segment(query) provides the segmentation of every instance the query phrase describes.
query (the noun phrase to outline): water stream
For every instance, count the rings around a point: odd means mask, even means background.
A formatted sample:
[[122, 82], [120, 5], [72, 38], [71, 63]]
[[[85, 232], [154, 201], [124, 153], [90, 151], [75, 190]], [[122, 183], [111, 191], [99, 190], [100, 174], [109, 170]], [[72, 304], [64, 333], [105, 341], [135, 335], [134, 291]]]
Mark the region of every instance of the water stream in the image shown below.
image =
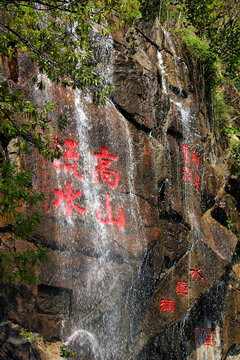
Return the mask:
[[[91, 97], [75, 89], [69, 96], [67, 100], [72, 103], [72, 119], [74, 124], [64, 136], [64, 146], [65, 158], [61, 160], [61, 165], [54, 168], [54, 193], [52, 199], [51, 215], [55, 223], [58, 248], [55, 252], [55, 261], [60, 264], [58, 273], [49, 285], [58, 280], [58, 287], [67, 288], [71, 294], [71, 308], [68, 319], [62, 322], [62, 338], [69, 347], [78, 353], [77, 359], [100, 360], [128, 360], [135, 355], [136, 349], [130, 349], [139, 331], [136, 316], [145, 316], [140, 312], [149, 305], [145, 299], [140, 299], [142, 291], [135, 291], [135, 283], [144, 284], [149, 299], [154, 285], [151, 260], [151, 250], [147, 253], [148, 240], [146, 234], [147, 226], [142, 211], [146, 204], [142, 205], [136, 184], [137, 165], [142, 160], [137, 157], [135, 134], [136, 130], [115, 108], [109, 99], [104, 109], [93, 107]], [[167, 130], [172, 114], [177, 114], [179, 130], [182, 136], [181, 141], [175, 142], [174, 163], [170, 164], [166, 183], [169, 191], [176, 192], [171, 205], [175, 213], [180, 212], [184, 222], [190, 229], [189, 243], [187, 251], [189, 271], [194, 265], [191, 255], [196, 242], [201, 236], [198, 212], [202, 170], [201, 147], [200, 135], [197, 129], [194, 96], [183, 87], [182, 73], [189, 75], [186, 65], [181, 59], [175, 44], [168, 32], [164, 31], [165, 42], [174, 64], [171, 72], [163, 50], [157, 53], [159, 71], [161, 75], [161, 92], [171, 101], [167, 117], [165, 144], [168, 155], [174, 151], [167, 139]], [[109, 86], [113, 84], [113, 62], [114, 52], [112, 39], [104, 39], [95, 34], [99, 42], [94, 52], [98, 58], [101, 75]], [[149, 262], [149, 279], [141, 279], [143, 269]], [[207, 359], [209, 354], [199, 348], [197, 356], [199, 360]], [[107, 175], [102, 172], [100, 162], [102, 158], [109, 162], [105, 167]], [[51, 84], [47, 84], [46, 94], [54, 94]], [[188, 320], [188, 313], [180, 324], [183, 329]], [[191, 306], [189, 290], [187, 306]], [[188, 270], [188, 281], [191, 284], [192, 279]], [[174, 283], [174, 271], [169, 280]], [[62, 300], [64, 309], [66, 300], [63, 296]], [[170, 81], [174, 76], [174, 86]], [[182, 196], [178, 204], [179, 192]], [[67, 191], [72, 195], [67, 198]], [[206, 320], [205, 327], [210, 327]]]
[[[158, 51], [158, 64], [161, 75], [161, 82], [162, 92], [170, 99], [170, 106], [169, 113], [174, 112], [178, 113], [179, 128], [182, 136], [180, 143], [175, 149], [176, 163], [179, 169], [174, 169], [173, 176], [170, 170], [168, 181], [168, 186], [173, 189], [175, 182], [172, 177], [177, 175], [178, 181], [178, 186], [182, 186], [182, 199], [181, 210], [184, 215], [184, 218], [191, 228], [191, 242], [189, 245], [187, 254], [188, 258], [188, 285], [194, 281], [190, 272], [190, 268], [194, 268], [196, 259], [192, 259], [194, 251], [194, 247], [199, 240], [201, 240], [202, 235], [200, 223], [200, 210], [199, 206], [200, 202], [200, 194], [202, 187], [201, 181], [204, 172], [203, 165], [203, 153], [201, 147], [201, 135], [197, 127], [197, 118], [195, 106], [195, 100], [191, 93], [184, 90], [181, 84], [184, 83], [183, 74], [185, 73], [189, 76], [187, 67], [178, 54], [177, 48], [170, 33], [164, 30], [164, 41], [168, 51], [167, 56], [170, 53], [173, 60], [173, 66], [169, 66], [169, 63], [165, 60], [166, 56], [165, 50]], [[206, 329], [210, 331], [216, 326], [214, 334], [215, 346], [205, 346], [204, 340], [198, 348], [194, 356], [198, 360], [213, 359], [221, 359], [219, 331], [219, 326], [210, 321], [207, 314], [202, 320], [201, 328], [198, 329], [201, 333]], [[188, 293], [188, 307], [190, 307], [192, 294], [190, 285]], [[222, 289], [219, 288], [219, 297], [222, 297]], [[167, 142], [166, 147], [168, 146], [169, 154], [172, 150]], [[170, 82], [174, 77], [174, 86]], [[186, 175], [186, 170], [191, 171]], [[204, 250], [201, 255], [204, 256]], [[199, 161], [197, 165], [196, 159]]]
[[[68, 282], [72, 288], [73, 299], [71, 320], [69, 324], [63, 323], [62, 336], [66, 338], [66, 344], [78, 353], [79, 357], [95, 360], [117, 359], [122, 348], [125, 344], [119, 329], [124, 321], [122, 310], [114, 303], [126, 289], [124, 282], [126, 267], [130, 273], [135, 270], [130, 263], [135, 260], [127, 251], [127, 243], [125, 237], [125, 229], [121, 229], [120, 225], [101, 223], [96, 215], [100, 207], [102, 219], [106, 218], [106, 210], [103, 206], [105, 197], [104, 191], [108, 191], [111, 205], [115, 218], [120, 215], [120, 210], [116, 211], [122, 206], [124, 214], [128, 213], [128, 228], [130, 224], [133, 234], [140, 234], [141, 247], [145, 240], [138, 219], [140, 215], [140, 210], [134, 187], [134, 168], [136, 161], [134, 157], [133, 146], [127, 121], [121, 115], [119, 119], [123, 135], [127, 142], [123, 161], [114, 146], [118, 141], [115, 133], [111, 126], [112, 114], [114, 107], [109, 101], [104, 108], [104, 114], [100, 111], [97, 116], [91, 112], [91, 97], [87, 96], [76, 90], [74, 94], [74, 117], [77, 133], [73, 136], [79, 147], [74, 151], [79, 157], [77, 171], [84, 179], [76, 179], [74, 172], [70, 176], [68, 172], [59, 176], [59, 170], [56, 170], [55, 188], [64, 189], [64, 183], [71, 181], [73, 193], [77, 190], [81, 191], [81, 204], [87, 211], [81, 217], [73, 208], [72, 217], [66, 216], [64, 202], [55, 208], [55, 216], [60, 220], [60, 232], [68, 247], [60, 256], [70, 259], [69, 265]], [[97, 182], [95, 173], [98, 163], [98, 159], [94, 154], [103, 151], [102, 145], [106, 147], [108, 152], [119, 159], [109, 165], [119, 173], [119, 187], [105, 187], [99, 173]], [[107, 41], [101, 38], [96, 52], [100, 58], [100, 70], [107, 83], [111, 85], [113, 49], [111, 39]], [[84, 275], [76, 263], [78, 255], [84, 269]], [[129, 208], [124, 208], [125, 198], [128, 198]], [[105, 129], [99, 136], [96, 132], [100, 128]], [[126, 183], [121, 179], [122, 171], [125, 175]], [[121, 170], [117, 168], [118, 163], [122, 163]], [[129, 265], [123, 264], [129, 258]], [[105, 308], [107, 310], [106, 315], [102, 313]], [[96, 121], [98, 121], [98, 129], [96, 129]], [[139, 247], [137, 243], [131, 247]], [[79, 228], [82, 235], [78, 235]], [[114, 310], [111, 314], [111, 306]], [[122, 187], [127, 189], [122, 191]]]

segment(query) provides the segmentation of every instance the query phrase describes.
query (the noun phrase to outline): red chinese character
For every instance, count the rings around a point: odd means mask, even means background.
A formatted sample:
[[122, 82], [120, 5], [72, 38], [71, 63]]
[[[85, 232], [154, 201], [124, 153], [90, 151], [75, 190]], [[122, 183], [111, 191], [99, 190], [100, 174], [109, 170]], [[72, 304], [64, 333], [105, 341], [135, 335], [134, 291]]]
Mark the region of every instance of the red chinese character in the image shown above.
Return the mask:
[[201, 269], [198, 269], [197, 265], [195, 268], [196, 269], [191, 269], [190, 272], [192, 277], [196, 277], [195, 278], [197, 281], [198, 277], [202, 279], [204, 279], [200, 274]]
[[187, 296], [188, 294], [188, 286], [186, 282], [184, 281], [178, 281], [177, 286], [177, 287], [176, 291], [177, 295], [183, 295]]
[[100, 223], [107, 224], [117, 224], [117, 226], [121, 229], [123, 229], [125, 225], [125, 218], [124, 214], [123, 209], [119, 209], [119, 218], [117, 219], [112, 218], [111, 208], [110, 201], [110, 196], [111, 195], [107, 194], [105, 196], [105, 201], [107, 212], [107, 219], [102, 219], [102, 212], [101, 207], [98, 208], [97, 213], [97, 218]]
[[212, 334], [213, 336], [212, 329], [210, 328], [206, 328], [204, 329], [204, 333], [205, 345], [208, 346], [213, 346], [212, 341]]
[[184, 153], [184, 159], [185, 163], [191, 164], [190, 163], [190, 158], [189, 153], [188, 146], [187, 144], [183, 144], [183, 148], [182, 152]]
[[192, 153], [192, 160], [193, 166], [195, 164], [197, 171], [198, 169], [199, 161], [198, 152], [195, 152], [195, 154], [193, 150]]
[[184, 181], [188, 181], [192, 183], [192, 170], [186, 167], [182, 167], [183, 171], [183, 174], [182, 178]]
[[195, 171], [194, 176], [194, 184], [193, 184], [196, 188], [197, 190], [199, 187], [199, 177], [197, 173]]
[[[69, 139], [65, 141], [65, 143], [68, 148], [69, 149], [65, 152], [64, 153], [64, 157], [67, 159], [79, 159], [79, 155], [78, 155], [72, 150], [78, 147], [78, 144], [72, 140], [69, 140]], [[62, 170], [65, 172], [66, 171], [67, 171], [71, 174], [74, 173], [76, 177], [82, 180], [85, 178], [77, 172], [77, 163], [70, 163], [64, 162]], [[53, 167], [56, 169], [60, 169], [61, 161], [60, 159], [55, 159], [53, 163]], [[55, 137], [54, 139], [56, 145], [60, 146]]]
[[55, 207], [58, 207], [64, 199], [67, 201], [66, 215], [68, 216], [72, 216], [72, 207], [73, 207], [79, 212], [83, 215], [86, 211], [86, 209], [79, 207], [77, 204], [73, 203], [73, 200], [78, 197], [81, 196], [82, 192], [78, 191], [73, 194], [71, 192], [71, 184], [69, 181], [66, 186], [66, 194], [64, 194], [64, 191], [58, 189], [54, 189], [54, 192], [56, 196], [57, 194], [57, 199], [54, 201], [52, 205]]
[[71, 174], [74, 172], [75, 176], [80, 179], [82, 180], [85, 178], [77, 172], [77, 163], [67, 164], [65, 161], [63, 165], [63, 170], [64, 172], [67, 171]]
[[200, 345], [200, 340], [201, 328], [197, 326], [193, 329], [193, 330], [195, 337], [195, 343], [196, 345]]
[[94, 180], [99, 183], [99, 174], [97, 173], [100, 173], [101, 179], [105, 182], [106, 182], [109, 187], [113, 188], [117, 186], [118, 184], [119, 179], [119, 175], [116, 171], [109, 169], [109, 166], [111, 162], [111, 160], [117, 161], [118, 157], [114, 155], [110, 155], [108, 152], [108, 148], [106, 147], [102, 147], [102, 154], [98, 153], [94, 153], [94, 156], [98, 158], [99, 166], [96, 167], [94, 173]]
[[74, 159], [78, 160], [79, 159], [79, 155], [78, 155], [72, 150], [74, 149], [78, 147], [78, 146], [77, 142], [72, 141], [74, 140], [69, 140], [69, 139], [65, 141], [65, 143], [68, 148], [69, 149], [65, 152], [64, 153], [64, 158], [69, 159]]
[[172, 311], [173, 313], [174, 309], [174, 301], [172, 300], [162, 299], [160, 303], [160, 311]]

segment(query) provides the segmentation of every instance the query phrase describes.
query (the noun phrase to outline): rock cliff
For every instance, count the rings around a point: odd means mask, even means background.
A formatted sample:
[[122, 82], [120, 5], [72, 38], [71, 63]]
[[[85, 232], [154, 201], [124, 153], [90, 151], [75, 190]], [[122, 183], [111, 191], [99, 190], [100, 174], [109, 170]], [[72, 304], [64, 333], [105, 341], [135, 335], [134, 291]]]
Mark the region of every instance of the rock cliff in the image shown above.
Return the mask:
[[[67, 130], [60, 132], [53, 115], [51, 135], [63, 140], [63, 157], [53, 163], [43, 161], [36, 152], [22, 158], [22, 165], [34, 171], [33, 188], [46, 192], [47, 197], [42, 207], [43, 220], [30, 245], [34, 247], [40, 244], [51, 249], [51, 264], [38, 270], [41, 284], [33, 288], [2, 285], [0, 296], [2, 317], [38, 333], [50, 342], [64, 341], [78, 353], [78, 357], [90, 360], [223, 359], [237, 359], [240, 355], [240, 270], [238, 234], [240, 230], [239, 215], [239, 185], [236, 178], [230, 176], [225, 157], [225, 144], [214, 136], [212, 118], [205, 100], [207, 89], [203, 79], [203, 70], [194, 66], [187, 52], [173, 35], [157, 27], [144, 24], [138, 29], [136, 54], [129, 58], [125, 39], [121, 31], [111, 39], [96, 38], [95, 54], [102, 75], [116, 90], [105, 106], [93, 106], [91, 96], [48, 83], [45, 91], [38, 91], [31, 82], [29, 75], [37, 71], [28, 61], [26, 55], [19, 55], [13, 71], [3, 59], [1, 66], [4, 74], [16, 87], [23, 88], [33, 101], [43, 102], [47, 100], [60, 104], [58, 111], [69, 116], [72, 120]], [[9, 323], [2, 323], [0, 359], [45, 359], [44, 355], [31, 355], [30, 350], [13, 350], [13, 343], [9, 339]], [[58, 355], [49, 354], [49, 358], [56, 359]]]

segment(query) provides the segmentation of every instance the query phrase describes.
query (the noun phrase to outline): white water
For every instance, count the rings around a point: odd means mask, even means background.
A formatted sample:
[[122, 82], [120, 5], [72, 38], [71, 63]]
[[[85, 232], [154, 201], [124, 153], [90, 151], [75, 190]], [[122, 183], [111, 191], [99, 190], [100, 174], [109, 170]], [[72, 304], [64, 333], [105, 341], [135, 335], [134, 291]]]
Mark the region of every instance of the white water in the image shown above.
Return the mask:
[[[65, 342], [78, 352], [78, 356], [90, 357], [95, 360], [115, 360], [119, 358], [121, 347], [124, 346], [118, 336], [118, 327], [123, 320], [121, 311], [125, 311], [124, 306], [114, 307], [110, 318], [101, 313], [114, 303], [114, 299], [121, 295], [122, 287], [121, 268], [114, 272], [108, 264], [110, 244], [118, 242], [110, 225], [101, 224], [96, 218], [96, 212], [99, 206], [103, 206], [102, 184], [94, 182], [93, 173], [98, 161], [93, 155], [94, 150], [100, 152], [101, 148], [93, 149], [90, 134], [93, 134], [94, 122], [88, 107], [91, 102], [91, 98], [82, 95], [78, 90], [74, 92], [74, 103], [75, 111], [73, 115], [76, 125], [79, 148], [77, 153], [80, 155], [79, 172], [84, 176], [84, 180], [78, 180], [78, 187], [73, 191], [81, 190], [82, 195], [79, 199], [79, 204], [87, 209], [86, 215], [80, 216], [73, 211], [73, 217], [65, 216], [65, 206], [63, 202], [55, 211], [55, 215], [60, 224], [59, 235], [64, 238], [69, 247], [61, 255], [64, 260], [74, 267], [74, 259], [79, 258], [79, 263], [86, 261], [85, 278], [79, 278], [83, 275], [77, 269], [75, 274], [67, 273], [68, 279], [72, 287], [74, 300], [71, 323], [71, 328], [63, 326], [63, 336], [70, 335]], [[126, 151], [126, 167], [128, 187], [130, 223], [131, 231], [136, 234], [134, 241], [140, 241], [143, 249], [146, 245], [146, 241], [141, 220], [140, 207], [134, 184], [136, 169], [136, 162], [130, 124], [121, 116], [122, 128], [125, 132], [124, 136], [127, 140]], [[177, 108], [182, 127], [183, 141], [196, 151], [199, 138], [198, 134], [191, 131], [195, 118], [190, 112], [192, 98], [182, 99], [173, 94], [169, 88], [169, 77], [168, 70], [161, 52], [158, 53], [159, 66], [162, 76], [162, 89], [165, 95], [169, 96], [171, 105], [170, 112]], [[194, 203], [189, 200], [195, 196], [195, 189], [186, 184], [183, 202], [184, 211], [192, 229], [196, 234], [195, 240], [200, 232]], [[105, 78], [107, 83], [112, 84], [112, 62], [107, 60], [112, 57], [112, 45], [111, 40], [105, 48], [102, 44], [104, 66], [101, 69], [101, 73]], [[88, 233], [83, 235], [86, 246], [97, 253], [96, 257], [83, 258], [81, 254], [82, 246], [76, 232], [76, 228], [81, 232], [82, 228], [86, 228]], [[175, 68], [175, 79], [181, 90], [179, 60], [169, 34], [164, 32], [173, 53]], [[60, 171], [56, 171], [55, 188], [64, 189], [68, 173], [61, 177]], [[101, 125], [109, 124], [110, 134], [111, 114], [112, 103], [108, 102], [104, 110], [107, 121], [102, 121]], [[121, 203], [121, 195], [119, 191], [111, 194], [111, 198], [116, 204]], [[95, 329], [90, 323], [103, 316], [101, 320], [104, 327], [104, 331], [97, 325]], [[119, 231], [122, 244], [125, 240], [125, 231]], [[179, 164], [177, 176], [180, 180], [182, 168]], [[112, 143], [117, 142], [116, 136], [112, 133]], [[180, 165], [181, 147], [177, 154]], [[190, 250], [189, 263], [189, 268], [193, 267], [191, 263], [191, 252]], [[167, 179], [171, 188], [172, 178]], [[70, 178], [74, 182], [74, 174]], [[106, 143], [110, 151], [110, 144]], [[191, 248], [195, 245], [193, 241]], [[62, 278], [66, 275], [62, 274]]]
[[[184, 165], [182, 153], [183, 144], [187, 144], [189, 148], [190, 156], [192, 149], [194, 152], [199, 151], [200, 137], [196, 128], [196, 116], [194, 113], [194, 100], [190, 93], [185, 99], [175, 94], [170, 88], [170, 81], [172, 74], [170, 71], [174, 73], [174, 79], [178, 88], [180, 93], [183, 91], [180, 79], [185, 69], [187, 76], [189, 76], [186, 64], [182, 64], [178, 55], [177, 50], [172, 40], [170, 33], [164, 30], [165, 41], [169, 48], [172, 55], [174, 65], [174, 69], [168, 69], [169, 65], [164, 63], [164, 57], [162, 52], [158, 52], [158, 65], [161, 73], [162, 83], [162, 91], [169, 97], [170, 103], [170, 108], [169, 112], [174, 111], [174, 107], [179, 115], [178, 118], [180, 125], [182, 135], [182, 139], [179, 145], [179, 148], [174, 152], [177, 159], [176, 163], [178, 167], [177, 170], [177, 177], [179, 184], [178, 186], [182, 188], [181, 194], [184, 195], [181, 206], [185, 221], [190, 225], [192, 236], [191, 234], [192, 241], [189, 245], [188, 250], [188, 268], [187, 272], [188, 276], [188, 284], [191, 284], [192, 278], [189, 270], [195, 266], [192, 262], [192, 251], [196, 242], [201, 236], [201, 232], [199, 222], [199, 207], [196, 208], [196, 199], [198, 198], [201, 187], [201, 183], [198, 191], [194, 188], [193, 184], [187, 183], [183, 183], [182, 174], [182, 168]], [[188, 303], [188, 308], [190, 307], [192, 294], [191, 291], [190, 285], [187, 297]], [[171, 190], [175, 185], [170, 173], [168, 183]], [[165, 146], [169, 146], [167, 142]], [[201, 162], [200, 158], [199, 169]]]
[[[117, 237], [111, 229], [113, 225], [101, 224], [96, 217], [97, 209], [101, 206], [105, 215], [103, 204], [103, 184], [101, 180], [98, 184], [94, 179], [93, 174], [98, 161], [93, 155], [94, 151], [101, 152], [101, 147], [93, 148], [91, 137], [94, 133], [94, 120], [89, 109], [91, 98], [83, 96], [77, 89], [74, 93], [75, 112], [74, 116], [77, 130], [80, 159], [79, 171], [85, 178], [78, 182], [82, 193], [80, 201], [88, 211], [82, 216], [82, 227], [87, 229], [88, 240], [84, 239], [84, 246], [89, 247], [90, 251], [97, 253], [97, 257], [93, 257], [87, 261], [84, 286], [74, 278], [72, 282], [74, 302], [73, 306], [70, 335], [66, 342], [71, 347], [76, 350], [78, 354], [87, 358], [88, 352], [91, 359], [98, 360], [117, 359], [123, 342], [119, 337], [118, 328], [123, 320], [120, 307], [110, 316], [105, 316], [101, 321], [105, 331], [96, 332], [91, 326], [91, 321], [100, 317], [102, 312], [114, 303], [124, 290], [123, 280], [125, 275], [119, 266], [116, 270], [114, 265], [108, 264], [112, 245], [119, 247], [119, 238], [122, 246], [126, 246], [125, 229], [119, 229]], [[139, 240], [143, 245], [145, 240], [141, 225], [139, 225], [140, 210], [134, 187], [134, 181], [135, 163], [133, 146], [129, 129], [129, 123], [120, 115], [119, 119], [123, 124], [122, 128], [125, 132], [124, 136], [127, 140], [126, 159], [126, 169], [129, 192], [122, 196], [129, 197], [130, 216], [127, 227], [131, 227], [131, 231], [139, 236]], [[111, 38], [105, 49], [101, 42], [104, 66], [101, 66], [101, 72], [108, 84], [112, 84], [112, 68], [111, 61], [113, 54]], [[68, 244], [71, 236], [72, 253], [81, 245], [75, 231], [79, 223], [75, 222], [78, 216], [74, 216], [68, 220], [68, 228], [63, 230]], [[110, 125], [113, 107], [113, 103], [107, 102], [104, 111], [106, 119], [99, 123], [108, 127], [107, 131], [111, 134], [112, 129]], [[113, 191], [109, 191], [112, 203], [117, 207], [121, 208], [121, 192], [117, 189]], [[102, 145], [107, 146], [111, 155], [111, 144], [118, 141], [115, 131], [109, 138], [101, 139]], [[63, 334], [69, 331], [64, 323]], [[129, 210], [124, 208], [125, 215]], [[73, 256], [70, 249], [69, 257]], [[84, 354], [80, 353], [83, 348]]]
[[[83, 355], [84, 357], [86, 353], [91, 359], [93, 355], [95, 360], [101, 360], [103, 359], [100, 347], [95, 337], [89, 332], [85, 330], [77, 330], [69, 337], [66, 343], [66, 345], [78, 354], [77, 359], [81, 360]], [[84, 349], [85, 353], [81, 354], [81, 349]]]
[[[170, 71], [174, 73], [174, 78], [180, 93], [183, 91], [179, 78], [183, 76], [182, 71], [183, 66], [188, 74], [187, 65], [180, 62], [180, 58], [177, 54], [177, 50], [172, 40], [169, 32], [164, 31], [165, 40], [169, 47], [174, 61], [174, 69], [168, 69], [166, 64], [164, 62], [164, 58], [162, 52], [158, 51], [157, 55], [158, 57], [158, 64], [162, 78], [162, 90], [169, 98], [171, 106], [169, 112], [174, 111], [175, 107], [179, 115], [179, 119], [181, 124], [183, 138], [180, 145], [187, 144], [192, 151], [197, 151], [200, 137], [196, 129], [196, 116], [191, 110], [194, 106], [194, 100], [189, 93], [186, 98], [182, 98], [173, 93], [170, 89], [170, 84], [169, 80], [170, 76]], [[195, 198], [196, 195], [194, 187], [185, 183], [184, 190], [185, 195], [183, 205], [186, 216], [191, 228], [199, 232], [199, 227], [196, 213], [194, 205], [190, 199]], [[178, 179], [181, 179], [182, 164], [179, 156], [178, 162], [179, 164], [178, 175]], [[175, 155], [178, 156], [181, 154], [182, 148], [179, 148]]]

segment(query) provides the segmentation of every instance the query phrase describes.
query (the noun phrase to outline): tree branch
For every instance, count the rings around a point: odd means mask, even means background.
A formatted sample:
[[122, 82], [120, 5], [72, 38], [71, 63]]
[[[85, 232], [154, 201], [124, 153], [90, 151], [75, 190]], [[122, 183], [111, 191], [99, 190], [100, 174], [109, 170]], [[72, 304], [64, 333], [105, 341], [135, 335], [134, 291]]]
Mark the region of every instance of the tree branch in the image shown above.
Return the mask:
[[[50, 4], [48, 3], [43, 1], [37, 0], [33, 2], [35, 3], [30, 3], [25, 0], [11, 1], [6, 0], [6, 1], [1, 0], [0, 3], [1, 4], [2, 2], [5, 7], [6, 10], [7, 6], [11, 4], [17, 6], [25, 6], [30, 7], [33, 9], [35, 9], [41, 11], [58, 10], [66, 12], [74, 13], [78, 13], [78, 11], [76, 10], [71, 9], [67, 7], [61, 7], [65, 5], [68, 6], [72, 5], [72, 2], [60, 1], [63, 4], [59, 5]], [[45, 10], [44, 8], [38, 8], [34, 7], [34, 4], [37, 4], [45, 6]]]
[[[31, 43], [27, 40], [21, 37], [21, 35], [11, 28], [1, 22], [0, 21], [0, 26], [4, 27], [6, 29], [16, 36], [17, 36], [20, 41], [30, 49], [40, 58], [41, 58], [42, 54], [39, 53]], [[54, 64], [55, 66], [54, 62], [49, 59], [45, 57], [45, 61], [47, 61], [50, 65], [55, 67]]]
[[25, 140], [33, 145], [35, 145], [35, 143], [32, 136], [27, 134], [22, 133], [19, 129], [17, 125], [15, 124], [14, 120], [12, 120], [5, 110], [1, 107], [1, 104], [0, 106], [0, 110], [4, 113], [5, 117], [9, 120], [16, 130], [19, 135]]

